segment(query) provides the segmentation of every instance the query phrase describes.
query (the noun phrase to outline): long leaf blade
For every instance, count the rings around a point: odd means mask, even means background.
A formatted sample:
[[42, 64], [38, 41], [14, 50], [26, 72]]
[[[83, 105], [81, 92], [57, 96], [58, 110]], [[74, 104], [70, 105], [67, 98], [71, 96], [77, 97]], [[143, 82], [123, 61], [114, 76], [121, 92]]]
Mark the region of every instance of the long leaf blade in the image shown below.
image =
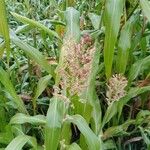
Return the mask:
[[78, 11], [75, 9], [71, 7], [68, 7], [65, 12], [66, 24], [66, 37], [70, 37], [73, 38], [77, 41], [79, 41], [80, 37], [80, 30], [79, 19], [80, 15]]
[[100, 142], [99, 137], [97, 137], [89, 127], [87, 123], [83, 117], [79, 115], [75, 115], [73, 116], [69, 116], [65, 119], [67, 119], [67, 121], [74, 123], [76, 125], [77, 125], [78, 128], [84, 136], [86, 140], [87, 144], [89, 148], [89, 149], [100, 150]]
[[27, 113], [26, 107], [25, 106], [22, 100], [17, 94], [14, 87], [9, 78], [9, 76], [7, 72], [1, 67], [0, 68], [0, 81], [4, 86], [6, 89], [10, 94], [13, 98], [14, 102], [16, 103], [17, 107], [18, 110], [23, 113]]
[[51, 76], [49, 75], [46, 76], [41, 78], [38, 82], [37, 87], [35, 93], [35, 95], [33, 99], [33, 106], [35, 112], [36, 106], [36, 102], [38, 98], [42, 93], [44, 91], [48, 84], [50, 79], [51, 79]]
[[55, 37], [56, 37], [61, 40], [57, 33], [55, 31], [51, 30], [42, 24], [38, 22], [28, 18], [20, 15], [16, 13], [11, 13], [14, 17], [20, 21], [25, 24], [29, 24], [30, 25], [38, 28], [44, 31], [50, 35], [51, 37], [51, 35]]
[[31, 116], [19, 113], [17, 114], [11, 118], [10, 124], [21, 124], [28, 123], [38, 125], [45, 125], [46, 124], [46, 120], [45, 116], [41, 115]]
[[150, 5], [149, 1], [145, 0], [140, 0], [140, 3], [144, 14], [148, 19], [150, 22]]
[[121, 34], [119, 39], [118, 48], [118, 52], [117, 56], [116, 65], [118, 73], [120, 73], [124, 74], [126, 69], [127, 63], [128, 61], [129, 51], [131, 47], [131, 38], [132, 32], [131, 34], [132, 28], [133, 23], [130, 21], [128, 21], [123, 28], [121, 32]]
[[45, 135], [45, 146], [46, 150], [57, 150], [59, 142], [59, 140], [61, 132], [62, 123], [66, 109], [66, 107], [64, 101], [56, 97], [51, 100], [49, 108], [47, 114], [46, 120]]
[[37, 63], [46, 71], [54, 77], [54, 71], [52, 67], [48, 62], [45, 57], [40, 53], [42, 52], [40, 52], [36, 49], [28, 44], [22, 41], [12, 32], [10, 36], [13, 43], [15, 44], [20, 48], [32, 59]]
[[143, 59], [139, 60], [132, 65], [130, 69], [128, 78], [129, 82], [129, 84], [138, 76], [142, 69], [149, 67], [150, 67], [150, 56], [148, 56]]
[[9, 59], [10, 47], [10, 42], [9, 31], [9, 27], [7, 22], [7, 18], [5, 5], [5, 1], [3, 0], [1, 0], [0, 3], [0, 32], [4, 38], [5, 42], [5, 44], [7, 51], [7, 55]]
[[105, 34], [104, 54], [105, 72], [105, 73], [108, 80], [111, 76], [112, 67], [113, 61], [114, 51], [115, 45], [117, 38], [120, 26], [120, 19], [122, 14], [123, 8], [123, 0], [106, 0], [105, 10], [104, 15], [104, 21], [106, 29]]
[[29, 143], [33, 146], [34, 150], [38, 149], [37, 148], [37, 144], [35, 138], [25, 135], [21, 135], [12, 140], [12, 142], [7, 146], [5, 150], [22, 150], [23, 146], [27, 143]]

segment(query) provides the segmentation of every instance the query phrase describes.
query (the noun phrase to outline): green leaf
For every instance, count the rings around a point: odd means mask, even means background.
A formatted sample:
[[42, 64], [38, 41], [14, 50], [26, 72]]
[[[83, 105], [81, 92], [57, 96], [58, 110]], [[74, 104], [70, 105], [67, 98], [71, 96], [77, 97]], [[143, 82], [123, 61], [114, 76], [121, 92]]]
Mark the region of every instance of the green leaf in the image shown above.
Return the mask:
[[0, 81], [4, 86], [9, 93], [12, 97], [14, 101], [17, 106], [17, 108], [20, 112], [24, 113], [28, 113], [24, 104], [22, 100], [17, 94], [13, 85], [10, 80], [8, 73], [4, 70], [2, 69], [4, 68], [0, 67]]
[[74, 38], [74, 40], [79, 41], [80, 37], [80, 26], [79, 21], [80, 15], [79, 11], [78, 11], [75, 9], [71, 7], [68, 7], [65, 12], [66, 26], [66, 35], [64, 36]]
[[55, 25], [66, 26], [66, 24], [64, 22], [56, 20], [49, 20], [47, 21], [51, 21], [49, 22]]
[[146, 121], [149, 122], [149, 120], [145, 118], [148, 118], [150, 115], [150, 111], [148, 110], [142, 110], [137, 114], [136, 119], [136, 124], [138, 124], [138, 125], [142, 123], [146, 123]]
[[99, 29], [100, 25], [101, 16], [100, 18], [100, 16], [95, 14], [96, 13], [89, 13], [88, 15], [90, 19], [95, 30]]
[[46, 150], [57, 150], [59, 142], [61, 131], [61, 129], [64, 117], [66, 111], [66, 107], [63, 99], [60, 99], [56, 97], [55, 97], [51, 100], [50, 104], [47, 114], [46, 120], [45, 135], [45, 146]]
[[48, 75], [46, 76], [41, 78], [38, 83], [37, 88], [35, 94], [36, 92], [35, 97], [36, 98], [38, 98], [40, 96], [47, 86], [49, 81], [51, 78], [52, 77]]
[[[14, 125], [10, 124], [12, 128], [13, 136], [15, 135], [15, 136], [24, 135], [24, 127], [22, 125], [18, 124], [12, 124]], [[15, 137], [13, 137], [13, 138], [14, 138]]]
[[0, 43], [0, 58], [2, 58], [5, 48], [5, 42], [1, 42], [3, 43]]
[[118, 103], [117, 102], [113, 102], [115, 103], [110, 104], [107, 109], [104, 116], [102, 123], [102, 127], [100, 128], [103, 128], [105, 124], [109, 122], [110, 120], [117, 112]]
[[7, 146], [5, 150], [22, 150], [23, 146], [27, 143], [28, 143], [35, 149], [33, 150], [37, 150], [37, 146], [36, 139], [32, 137], [25, 135], [19, 135], [21, 136], [17, 136], [15, 139], [14, 138], [8, 146]]
[[105, 69], [105, 73], [108, 80], [111, 76], [112, 67], [113, 61], [114, 51], [115, 45], [117, 38], [120, 26], [120, 20], [123, 10], [123, 4], [124, 4], [123, 0], [106, 0], [104, 16], [104, 22], [106, 30], [105, 31], [105, 35], [104, 52], [104, 57]]
[[76, 125], [82, 134], [83, 134], [86, 141], [89, 149], [92, 150], [92, 149], [96, 150], [100, 150], [101, 144], [100, 146], [100, 141], [99, 137], [94, 134], [94, 133], [89, 127], [86, 121], [82, 116], [78, 115], [73, 115], [75, 116], [68, 116], [66, 117], [66, 121], [72, 122], [72, 123]]
[[118, 48], [118, 52], [117, 56], [116, 65], [118, 73], [120, 73], [124, 74], [126, 69], [127, 63], [128, 61], [129, 51], [131, 47], [131, 39], [132, 31], [131, 33], [132, 29], [131, 31], [133, 25], [132, 21], [127, 21], [125, 25], [121, 31], [121, 34], [119, 39]]
[[[35, 27], [29, 24], [25, 24], [25, 25], [18, 26], [18, 27], [15, 32], [17, 34], [30, 31], [31, 29], [35, 28]], [[53, 24], [56, 25], [65, 26], [65, 24], [63, 22], [54, 20], [50, 20], [44, 19], [46, 20], [43, 20], [39, 23], [43, 23], [44, 21], [48, 21]], [[44, 33], [46, 32], [43, 30], [41, 30], [45, 32]]]
[[[4, 37], [6, 49], [7, 49], [7, 56], [9, 59], [10, 47], [10, 42], [9, 31], [9, 27], [7, 21], [7, 17], [5, 5], [5, 1], [4, 0], [0, 0], [0, 34]], [[0, 53], [4, 52], [0, 50]]]
[[16, 13], [12, 13], [14, 12], [10, 13], [18, 20], [25, 24], [29, 24], [31, 26], [36, 27], [44, 31], [50, 35], [51, 36], [57, 37], [60, 41], [61, 40], [57, 33], [55, 31], [51, 30], [42, 24], [38, 22], [33, 20], [20, 15]]
[[0, 123], [1, 121], [0, 128], [0, 132], [3, 131], [7, 123], [7, 119], [6, 118], [7, 114], [4, 107], [0, 107], [0, 115], [1, 113], [0, 118]]
[[10, 125], [6, 125], [3, 129], [2, 133], [1, 131], [0, 134], [0, 144], [8, 145], [13, 139], [14, 137], [13, 133], [12, 128]]
[[10, 123], [11, 124], [21, 124], [28, 123], [36, 125], [45, 125], [46, 124], [46, 120], [45, 116], [41, 115], [31, 116], [19, 113], [16, 114], [16, 115], [11, 118]]
[[71, 7], [72, 5], [72, 7], [76, 4], [76, 0], [67, 0], [66, 3], [66, 7]]
[[150, 5], [149, 1], [145, 0], [140, 0], [140, 3], [144, 14], [148, 19], [150, 22]]
[[137, 120], [138, 120], [142, 118], [146, 118], [146, 117], [150, 116], [150, 111], [148, 110], [142, 110], [137, 114], [136, 119]]
[[[144, 141], [146, 143], [147, 147], [148, 150], [150, 149], [150, 140], [148, 135], [147, 137], [146, 131], [143, 129], [145, 128], [139, 127], [140, 130]], [[150, 134], [149, 133], [149, 135], [150, 135]]]
[[135, 123], [135, 120], [129, 120], [127, 121], [121, 125], [116, 126], [108, 128], [104, 133], [103, 135], [103, 139], [105, 140], [111, 137], [116, 136], [123, 136], [125, 134], [126, 136], [127, 132], [126, 132], [129, 126], [130, 125]]
[[122, 111], [124, 105], [130, 100], [134, 97], [136, 97], [136, 96], [148, 91], [150, 91], [150, 86], [145, 86], [147, 87], [138, 88], [140, 87], [136, 88], [131, 88], [129, 92], [128, 90], [128, 94], [119, 100], [115, 102], [108, 106], [107, 110], [104, 116], [103, 123], [102, 121], [102, 126], [103, 128], [105, 124], [110, 121], [110, 120], [118, 111], [118, 118], [120, 118]]
[[75, 114], [79, 114], [84, 117], [84, 118], [88, 123], [91, 117], [92, 107], [90, 103], [86, 101], [88, 100], [86, 99], [81, 99], [77, 96], [75, 96], [72, 98], [72, 102], [75, 108], [74, 110]]
[[[135, 49], [136, 51], [136, 49], [142, 38], [141, 31], [137, 32], [139, 33], [135, 33], [137, 34], [132, 38], [131, 49], [133, 51], [129, 51], [131, 52], [130, 54], [133, 58], [132, 54], [133, 55], [132, 53]], [[131, 60], [134, 58], [130, 59]]]
[[118, 106], [116, 110], [117, 110], [119, 114], [118, 115], [119, 119], [120, 118], [122, 111], [124, 105], [130, 100], [138, 95], [142, 94], [142, 93], [150, 91], [150, 86], [146, 86], [144, 87], [140, 87], [142, 88], [136, 87], [137, 88], [132, 88], [129, 90], [127, 95], [119, 100], [117, 103], [118, 103]]
[[78, 144], [74, 143], [73, 143], [69, 146], [68, 146], [67, 150], [81, 150], [80, 146]]
[[10, 37], [11, 37], [12, 42], [15, 44], [21, 49], [33, 60], [41, 66], [39, 67], [41, 67], [50, 74], [54, 77], [54, 70], [51, 65], [50, 65], [46, 59], [42, 54], [42, 53], [38, 51], [38, 50], [33, 47], [22, 41], [12, 32]]
[[[91, 116], [88, 116], [93, 119], [92, 129], [93, 129], [96, 134], [98, 134], [100, 129], [101, 119], [101, 110], [100, 105], [97, 94], [96, 93], [96, 87], [95, 83], [96, 84], [95, 80], [96, 80], [97, 73], [99, 68], [100, 54], [100, 47], [96, 42], [96, 49], [92, 62], [91, 72], [88, 79], [87, 84], [88, 82], [88, 86], [85, 92], [85, 97], [87, 100], [90, 105], [91, 103], [92, 108], [92, 112]], [[88, 114], [86, 110], [85, 114]], [[90, 112], [90, 111], [91, 110], [87, 111]]]
[[32, 27], [28, 24], [20, 26], [19, 25], [15, 32], [17, 34], [21, 33], [26, 32], [32, 29]]
[[61, 134], [61, 141], [64, 141], [64, 143], [62, 144], [69, 145], [72, 137], [72, 133], [71, 124], [70, 122], [64, 122], [62, 127]]
[[143, 59], [139, 60], [132, 65], [129, 72], [129, 77], [128, 78], [129, 84], [138, 76], [142, 69], [143, 70], [145, 68], [150, 67], [150, 56], [148, 56]]
[[113, 149], [117, 150], [117, 148], [115, 142], [112, 140], [108, 140], [104, 142], [103, 145], [103, 149], [106, 150]]
[[33, 102], [34, 112], [36, 108], [36, 101], [38, 98], [42, 93], [44, 91], [48, 84], [50, 79], [52, 78], [50, 77], [52, 76], [48, 75], [44, 77], [43, 77], [38, 81], [37, 88], [36, 87], [35, 95], [33, 99]]

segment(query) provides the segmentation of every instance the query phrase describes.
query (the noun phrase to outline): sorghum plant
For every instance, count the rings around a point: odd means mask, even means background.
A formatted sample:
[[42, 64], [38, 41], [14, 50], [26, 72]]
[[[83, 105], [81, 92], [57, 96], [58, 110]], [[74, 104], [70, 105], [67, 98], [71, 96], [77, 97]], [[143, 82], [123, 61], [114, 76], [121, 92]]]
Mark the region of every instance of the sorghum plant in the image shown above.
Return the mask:
[[11, 150], [89, 150], [125, 150], [150, 149], [150, 126], [149, 122], [150, 118], [150, 57], [149, 40], [150, 4], [148, 0], [85, 0], [45, 0], [41, 1], [29, 0], [0, 0], [0, 149]]

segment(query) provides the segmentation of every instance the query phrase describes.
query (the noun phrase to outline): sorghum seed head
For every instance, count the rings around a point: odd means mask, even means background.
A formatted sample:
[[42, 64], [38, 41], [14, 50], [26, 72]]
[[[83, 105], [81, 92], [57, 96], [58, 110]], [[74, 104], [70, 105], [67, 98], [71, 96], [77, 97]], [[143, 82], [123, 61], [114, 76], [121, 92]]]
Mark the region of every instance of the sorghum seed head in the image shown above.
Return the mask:
[[59, 69], [59, 70], [61, 77], [61, 84], [62, 88], [66, 88], [70, 89], [70, 93], [73, 95], [75, 94], [79, 94], [88, 86], [87, 83], [88, 78], [91, 70], [92, 62], [95, 50], [95, 47], [92, 46], [92, 41], [89, 35], [84, 35], [81, 39], [80, 43], [78, 45], [73, 39], [73, 38], [66, 38], [63, 44], [62, 51], [64, 51], [64, 54], [63, 67]]
[[113, 75], [109, 80], [109, 81], [107, 85], [107, 89], [108, 87], [106, 94], [107, 103], [110, 104], [114, 102], [114, 101], [118, 101], [120, 98], [124, 97], [126, 93], [125, 88], [127, 86], [127, 82], [128, 82], [126, 78], [120, 74], [115, 74], [117, 75]]

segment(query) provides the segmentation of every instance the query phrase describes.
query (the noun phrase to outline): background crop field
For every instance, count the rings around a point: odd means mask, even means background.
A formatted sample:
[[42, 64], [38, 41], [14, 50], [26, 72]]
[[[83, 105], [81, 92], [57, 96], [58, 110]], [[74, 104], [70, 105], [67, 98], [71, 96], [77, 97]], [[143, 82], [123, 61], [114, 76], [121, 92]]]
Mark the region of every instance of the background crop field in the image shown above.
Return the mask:
[[150, 2], [147, 0], [0, 0], [0, 150], [150, 150]]

